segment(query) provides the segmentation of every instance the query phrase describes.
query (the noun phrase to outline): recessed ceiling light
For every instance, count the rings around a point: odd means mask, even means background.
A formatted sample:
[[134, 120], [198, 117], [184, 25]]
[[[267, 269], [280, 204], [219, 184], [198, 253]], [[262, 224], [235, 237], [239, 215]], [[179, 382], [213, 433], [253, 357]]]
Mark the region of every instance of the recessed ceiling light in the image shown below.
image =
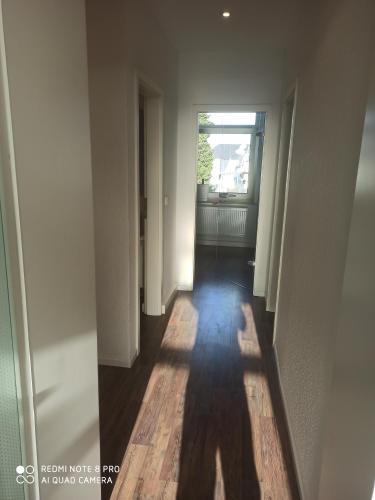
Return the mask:
[[225, 18], [229, 18], [230, 16], [230, 12], [228, 11], [224, 11], [222, 14], [223, 17]]

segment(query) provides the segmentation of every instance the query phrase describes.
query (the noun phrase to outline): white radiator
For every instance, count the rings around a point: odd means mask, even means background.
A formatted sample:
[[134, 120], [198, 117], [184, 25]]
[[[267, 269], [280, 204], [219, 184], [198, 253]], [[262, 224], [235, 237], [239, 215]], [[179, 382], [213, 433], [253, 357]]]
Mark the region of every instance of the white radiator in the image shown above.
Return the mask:
[[246, 225], [247, 221], [248, 209], [246, 208], [218, 208], [218, 225], [219, 235], [232, 236], [230, 237], [246, 238]]
[[218, 233], [218, 210], [216, 207], [206, 206], [197, 206], [197, 227], [196, 229], [197, 235], [207, 235], [216, 236]]
[[224, 244], [226, 243], [231, 244], [236, 243], [246, 246], [255, 246], [257, 217], [257, 205], [251, 205], [243, 208], [237, 207], [222, 207], [198, 205], [197, 210], [196, 224], [197, 240], [197, 244]]

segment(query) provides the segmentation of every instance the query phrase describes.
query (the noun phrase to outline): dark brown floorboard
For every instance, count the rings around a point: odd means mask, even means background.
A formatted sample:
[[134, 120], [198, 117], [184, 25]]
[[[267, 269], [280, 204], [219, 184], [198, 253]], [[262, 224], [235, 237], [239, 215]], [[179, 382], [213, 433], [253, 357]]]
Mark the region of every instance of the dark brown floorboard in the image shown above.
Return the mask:
[[116, 500], [131, 498], [152, 499], [273, 499], [299, 499], [272, 347], [273, 315], [265, 311], [264, 300], [252, 296], [252, 270], [246, 263], [252, 256], [250, 250], [201, 247], [197, 249], [195, 285], [193, 293], [180, 293], [167, 315], [159, 318], [142, 316], [141, 325], [141, 354], [131, 369], [100, 367], [100, 416], [102, 464], [121, 465], [114, 489], [104, 485], [102, 498]]

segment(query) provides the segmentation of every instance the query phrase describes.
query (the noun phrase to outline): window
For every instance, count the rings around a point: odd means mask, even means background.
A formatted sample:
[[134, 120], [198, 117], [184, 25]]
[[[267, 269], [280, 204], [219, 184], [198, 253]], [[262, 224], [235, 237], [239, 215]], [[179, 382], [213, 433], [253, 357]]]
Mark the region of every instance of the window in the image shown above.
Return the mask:
[[225, 193], [235, 195], [247, 195], [252, 189], [252, 181], [255, 177], [255, 171], [257, 167], [257, 152], [259, 145], [259, 137], [263, 135], [264, 113], [199, 113], [199, 136], [197, 172], [198, 182], [208, 184], [210, 193]]

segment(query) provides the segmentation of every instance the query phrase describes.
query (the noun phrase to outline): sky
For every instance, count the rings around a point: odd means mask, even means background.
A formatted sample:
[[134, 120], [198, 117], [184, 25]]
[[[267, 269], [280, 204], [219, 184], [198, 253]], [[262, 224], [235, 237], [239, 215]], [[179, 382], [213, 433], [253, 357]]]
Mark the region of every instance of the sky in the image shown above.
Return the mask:
[[[209, 120], [216, 125], [255, 125], [256, 117], [256, 113], [231, 113], [226, 112], [222, 113], [208, 113]], [[250, 144], [250, 134], [210, 134], [208, 141], [212, 148], [219, 144]]]
[[216, 125], [255, 125], [256, 117], [256, 113], [231, 113], [225, 112], [227, 113], [208, 113], [210, 121]]

